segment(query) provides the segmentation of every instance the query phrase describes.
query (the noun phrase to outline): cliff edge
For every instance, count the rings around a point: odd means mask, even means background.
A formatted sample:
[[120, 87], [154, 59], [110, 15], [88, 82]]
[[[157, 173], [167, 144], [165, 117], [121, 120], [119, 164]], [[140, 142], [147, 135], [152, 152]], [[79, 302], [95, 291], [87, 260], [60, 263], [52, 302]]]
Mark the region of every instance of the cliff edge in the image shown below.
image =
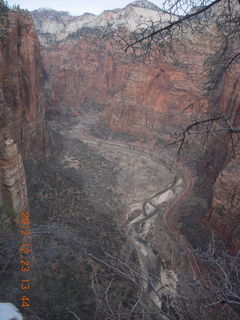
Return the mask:
[[23, 10], [10, 10], [1, 1], [0, 12], [0, 109], [0, 136], [2, 144], [4, 139], [13, 139], [17, 144], [19, 150], [24, 158], [38, 156], [44, 153], [45, 145], [45, 106], [44, 97], [43, 76], [39, 45], [38, 39], [36, 35], [33, 21], [29, 13]]

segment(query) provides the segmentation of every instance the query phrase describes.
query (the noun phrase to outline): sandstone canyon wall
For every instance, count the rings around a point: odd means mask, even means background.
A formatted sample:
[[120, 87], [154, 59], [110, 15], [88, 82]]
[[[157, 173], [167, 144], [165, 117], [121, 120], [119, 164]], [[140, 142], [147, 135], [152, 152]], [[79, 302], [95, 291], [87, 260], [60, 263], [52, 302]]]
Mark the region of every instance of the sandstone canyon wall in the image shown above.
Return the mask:
[[[226, 158], [225, 167], [217, 171], [218, 175], [213, 187], [213, 197], [212, 208], [209, 213], [208, 220], [211, 225], [216, 231], [219, 237], [225, 240], [231, 248], [233, 252], [238, 252], [240, 245], [240, 228], [239, 224], [240, 214], [240, 196], [239, 181], [240, 173], [238, 144], [239, 146], [239, 138], [238, 134], [232, 134], [228, 133], [223, 135], [218, 136], [218, 140], [221, 139], [223, 140], [217, 144], [221, 146], [213, 160], [217, 162], [217, 157]], [[231, 68], [225, 75], [220, 84], [218, 92], [219, 94], [216, 103], [222, 113], [227, 115], [231, 123], [234, 127], [240, 127], [240, 85], [239, 81], [240, 73], [240, 68], [239, 64], [234, 64]], [[214, 150], [213, 146], [210, 150]]]
[[[84, 113], [98, 110], [96, 124], [94, 128], [94, 133], [99, 136], [106, 136], [111, 135], [119, 138], [127, 136], [133, 139], [155, 143], [159, 139], [167, 139], [166, 129], [169, 133], [169, 126], [179, 124], [183, 121], [181, 115], [185, 107], [193, 102], [200, 94], [197, 81], [188, 76], [183, 67], [160, 57], [152, 64], [145, 63], [131, 54], [124, 54], [122, 50], [118, 50], [113, 40], [105, 37], [101, 38], [101, 34], [108, 22], [112, 24], [114, 28], [120, 25], [130, 31], [140, 24], [143, 18], [155, 21], [166, 20], [165, 13], [158, 12], [152, 8], [141, 8], [137, 1], [134, 6], [129, 6], [116, 12], [104, 12], [99, 16], [90, 17], [94, 21], [86, 23], [86, 15], [71, 18], [64, 13], [38, 11], [32, 12], [42, 46], [42, 52], [46, 74], [48, 79], [47, 84], [49, 112], [58, 113], [69, 111], [77, 116]], [[202, 57], [197, 56], [191, 48], [192, 63], [202, 64]], [[182, 58], [186, 55], [182, 51]], [[65, 29], [62, 27], [65, 21]], [[49, 27], [50, 32], [45, 31]]]
[[5, 208], [12, 209], [17, 213], [24, 212], [29, 209], [28, 203], [28, 199], [26, 181], [22, 158], [18, 152], [16, 144], [13, 143], [13, 140], [5, 140], [3, 148], [1, 151], [0, 160], [0, 206], [3, 204]]
[[12, 139], [16, 142], [20, 152], [24, 158], [43, 155], [45, 147], [45, 108], [43, 84], [42, 67], [40, 55], [39, 44], [35, 31], [34, 23], [29, 13], [22, 10], [11, 10], [3, 9], [0, 13], [1, 17], [0, 52], [0, 135], [1, 139]]

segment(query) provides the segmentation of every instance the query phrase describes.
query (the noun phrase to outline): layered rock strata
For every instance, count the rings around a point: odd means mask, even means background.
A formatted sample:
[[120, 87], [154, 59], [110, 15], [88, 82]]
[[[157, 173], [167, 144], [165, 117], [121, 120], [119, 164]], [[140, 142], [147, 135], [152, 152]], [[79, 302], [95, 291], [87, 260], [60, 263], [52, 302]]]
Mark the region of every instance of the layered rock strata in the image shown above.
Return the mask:
[[11, 140], [6, 140], [3, 147], [1, 151], [0, 160], [0, 204], [7, 208], [13, 209], [17, 213], [28, 210], [28, 199], [26, 181], [22, 158], [18, 151], [16, 144]]
[[44, 98], [43, 77], [38, 38], [37, 38], [33, 21], [30, 14], [22, 10], [4, 10], [0, 12], [1, 20], [0, 25], [1, 29], [0, 38], [0, 138], [10, 138], [14, 140], [24, 158], [43, 155], [45, 147], [45, 105]]

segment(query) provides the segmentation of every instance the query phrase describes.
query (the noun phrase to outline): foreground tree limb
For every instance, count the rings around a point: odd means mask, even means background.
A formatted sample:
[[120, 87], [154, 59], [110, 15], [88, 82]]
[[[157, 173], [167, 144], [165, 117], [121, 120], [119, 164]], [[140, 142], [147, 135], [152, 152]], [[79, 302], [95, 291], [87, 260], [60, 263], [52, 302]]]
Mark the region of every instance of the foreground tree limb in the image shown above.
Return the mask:
[[125, 50], [127, 53], [127, 50], [131, 47], [132, 47], [138, 43], [145, 41], [143, 40], [152, 39], [156, 35], [172, 29], [174, 27], [178, 25], [181, 25], [182, 23], [207, 11], [212, 7], [218, 3], [222, 1], [223, 0], [215, 0], [215, 1], [191, 14], [187, 14], [184, 16], [175, 21], [168, 24], [168, 25], [161, 28], [131, 43], [126, 46]]
[[240, 132], [240, 128], [238, 127], [234, 127], [231, 123], [230, 119], [227, 116], [220, 114], [213, 115], [209, 114], [207, 118], [203, 119], [197, 119], [193, 121], [190, 125], [183, 129], [181, 133], [177, 134], [175, 134], [175, 136], [173, 144], [177, 144], [178, 145], [178, 149], [177, 154], [179, 155], [181, 152], [186, 141], [188, 136], [193, 135], [214, 134], [212, 133], [226, 132], [232, 134], [239, 134]]
[[[95, 294], [98, 306], [97, 310], [105, 315], [106, 319], [118, 320], [119, 319], [155, 319], [184, 320], [188, 319], [205, 320], [213, 320], [216, 316], [216, 305], [218, 308], [218, 319], [238, 319], [236, 314], [240, 309], [240, 253], [232, 256], [224, 251], [217, 251], [215, 247], [215, 240], [213, 236], [213, 243], [208, 247], [207, 251], [195, 250], [194, 253], [199, 261], [206, 270], [204, 274], [205, 278], [204, 283], [199, 279], [194, 279], [191, 274], [185, 273], [178, 274], [178, 285], [174, 293], [167, 292], [164, 287], [160, 288], [156, 293], [163, 303], [160, 305], [156, 304], [152, 291], [148, 290], [143, 284], [143, 277], [141, 273], [141, 269], [130, 263], [106, 253], [105, 257], [101, 258], [91, 254], [88, 255], [94, 261], [102, 265], [112, 272], [110, 280], [106, 283], [105, 287], [101, 287], [102, 281], [93, 264], [93, 274], [92, 287]], [[124, 292], [119, 289], [119, 276], [124, 278], [127, 282], [134, 290], [131, 300], [124, 295]], [[155, 286], [150, 282], [151, 286]]]

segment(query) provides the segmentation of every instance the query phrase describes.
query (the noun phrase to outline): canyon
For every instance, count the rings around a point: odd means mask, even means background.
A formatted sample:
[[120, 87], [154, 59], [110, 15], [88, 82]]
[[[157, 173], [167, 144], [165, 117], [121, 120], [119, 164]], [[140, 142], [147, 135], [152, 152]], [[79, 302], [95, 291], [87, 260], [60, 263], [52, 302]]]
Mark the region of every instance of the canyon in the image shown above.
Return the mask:
[[[174, 55], [154, 51], [154, 58], [134, 55], [133, 51], [124, 52], [122, 44], [117, 35], [117, 30], [129, 34], [148, 21], [162, 26], [177, 19], [177, 15], [171, 15], [145, 0], [135, 1], [122, 9], [108, 10], [97, 16], [89, 13], [77, 17], [50, 9], [41, 9], [28, 13], [22, 10], [12, 10], [2, 15], [0, 45], [0, 126], [1, 148], [3, 156], [7, 141], [15, 142], [22, 157], [26, 173], [26, 180], [19, 155], [17, 155], [14, 172], [20, 172], [11, 194], [21, 196], [11, 206], [18, 212], [30, 207], [34, 249], [30, 277], [32, 285], [31, 296], [32, 306], [24, 315], [26, 319], [72, 319], [72, 311], [84, 319], [105, 319], [100, 309], [94, 316], [96, 307], [93, 292], [94, 282], [91, 275], [96, 272], [103, 289], [114, 279], [114, 287], [124, 288], [124, 295], [130, 299], [135, 292], [125, 279], [117, 279], [111, 269], [95, 262], [107, 253], [139, 264], [143, 272], [159, 278], [149, 291], [156, 306], [162, 305], [154, 294], [160, 285], [164, 286], [164, 294], [176, 292], [176, 279], [179, 272], [192, 272], [195, 277], [202, 276], [194, 255], [189, 253], [190, 248], [206, 249], [211, 240], [213, 231], [219, 247], [224, 244], [229, 252], [238, 253], [240, 244], [239, 209], [240, 202], [238, 154], [232, 155], [231, 138], [226, 131], [208, 136], [189, 136], [190, 146], [182, 150], [179, 162], [175, 161], [178, 149], [171, 144], [174, 132], [180, 132], [194, 121], [199, 114], [219, 112], [227, 115], [233, 126], [240, 127], [239, 64], [235, 63], [217, 83], [216, 88], [206, 95], [206, 86], [214, 82], [218, 66], [214, 65], [220, 47], [214, 36], [216, 31], [209, 21], [209, 32], [200, 33], [193, 31], [181, 36], [182, 43], [177, 43]], [[13, 291], [9, 296], [8, 287], [16, 288], [21, 275], [17, 273], [17, 255], [11, 259], [11, 268], [7, 269], [6, 277], [9, 282], [3, 281], [1, 299], [17, 304], [17, 296]], [[15, 227], [10, 224], [0, 240], [4, 255], [15, 250], [19, 237], [10, 230]], [[0, 162], [0, 177], [3, 188], [6, 192], [4, 164], [6, 160]], [[1, 201], [6, 205], [5, 193], [1, 191]], [[5, 260], [1, 256], [0, 264], [4, 266]], [[39, 303], [44, 306], [44, 315]]]
[[[200, 86], [205, 78], [211, 83], [213, 75], [209, 75], [205, 69], [204, 64], [208, 57], [214, 57], [219, 45], [210, 35], [199, 33], [193, 33], [190, 43], [187, 39], [184, 48], [178, 46], [173, 60], [170, 55], [165, 57], [156, 53], [157, 57], [152, 64], [148, 61], [137, 59], [131, 54], [122, 55], [122, 49], [117, 48], [116, 41], [112, 43], [108, 37], [101, 36], [101, 27], [104, 36], [108, 24], [111, 24], [111, 31], [120, 27], [131, 31], [141, 24], [143, 19], [155, 22], [160, 20], [163, 26], [169, 18], [166, 13], [144, 1], [136, 1], [124, 8], [111, 11], [105, 11], [99, 16], [87, 15], [72, 17], [65, 12], [43, 11], [34, 11], [33, 16], [41, 44], [41, 49], [47, 79], [46, 83], [48, 111], [48, 117], [60, 117], [65, 114], [79, 122], [76, 128], [83, 135], [106, 139], [124, 141], [133, 145], [153, 150], [166, 143], [173, 132], [189, 124], [201, 106], [201, 111], [220, 112], [229, 116], [233, 124], [239, 126], [239, 82], [239, 66], [234, 66], [235, 70], [229, 71], [222, 80], [217, 90], [207, 97]], [[200, 167], [195, 163], [195, 169], [204, 171], [203, 175], [212, 177], [211, 185], [225, 165], [224, 159], [225, 147], [217, 143], [219, 153], [223, 153], [222, 163], [209, 160], [209, 154], [218, 152], [212, 149], [212, 141], [206, 148], [201, 150], [196, 146], [201, 162]], [[236, 243], [239, 234], [236, 230], [236, 238], [232, 239], [232, 243]], [[213, 162], [210, 169], [206, 169], [209, 161]]]

